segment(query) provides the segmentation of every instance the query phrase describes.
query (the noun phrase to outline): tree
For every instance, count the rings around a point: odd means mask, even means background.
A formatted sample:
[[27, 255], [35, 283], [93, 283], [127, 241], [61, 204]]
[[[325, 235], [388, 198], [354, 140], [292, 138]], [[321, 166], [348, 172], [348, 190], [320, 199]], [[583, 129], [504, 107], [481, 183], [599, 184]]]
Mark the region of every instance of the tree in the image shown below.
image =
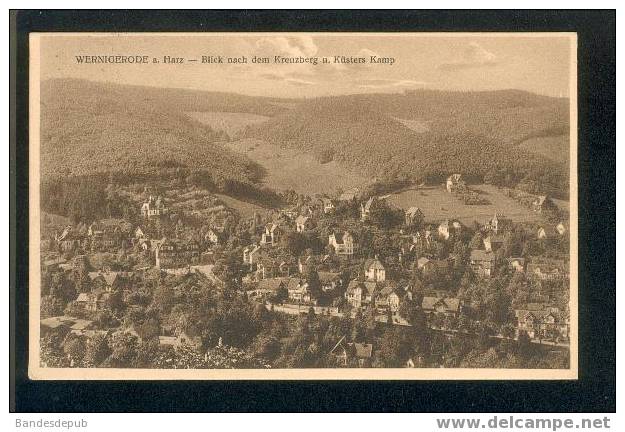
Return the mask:
[[275, 302], [279, 304], [283, 303], [287, 298], [288, 300], [288, 292], [287, 288], [285, 284], [281, 283], [278, 288], [275, 295]]
[[478, 230], [474, 235], [469, 244], [469, 248], [472, 249], [479, 249], [482, 247], [483, 243], [483, 237], [482, 235]]
[[88, 339], [86, 346], [86, 350], [84, 358], [84, 362], [86, 366], [91, 367], [96, 367], [106, 359], [111, 353], [110, 349], [107, 342], [106, 336], [99, 334], [97, 334]]
[[113, 335], [110, 346], [112, 351], [111, 358], [113, 366], [120, 367], [132, 367], [137, 357], [138, 340], [137, 337], [128, 333], [119, 332]]
[[301, 254], [307, 247], [306, 237], [302, 234], [297, 232], [289, 231], [284, 234], [281, 239], [281, 244], [292, 256], [297, 257], [301, 255]]
[[82, 361], [85, 355], [86, 349], [84, 340], [80, 337], [70, 335], [66, 341], [64, 345], [64, 352], [68, 357], [70, 361], [70, 366], [78, 366], [82, 365]]
[[123, 300], [123, 295], [121, 290], [116, 290], [111, 292], [108, 298], [107, 303], [108, 307], [110, 308], [113, 313], [118, 313], [123, 310], [125, 306]]
[[386, 327], [380, 341], [379, 352], [380, 357], [386, 367], [400, 367], [404, 365], [412, 352], [413, 346], [405, 331], [398, 326]]
[[315, 299], [319, 299], [322, 294], [321, 282], [315, 266], [309, 265], [307, 271], [306, 276], [306, 280], [308, 285], [308, 289], [311, 295], [311, 298]]

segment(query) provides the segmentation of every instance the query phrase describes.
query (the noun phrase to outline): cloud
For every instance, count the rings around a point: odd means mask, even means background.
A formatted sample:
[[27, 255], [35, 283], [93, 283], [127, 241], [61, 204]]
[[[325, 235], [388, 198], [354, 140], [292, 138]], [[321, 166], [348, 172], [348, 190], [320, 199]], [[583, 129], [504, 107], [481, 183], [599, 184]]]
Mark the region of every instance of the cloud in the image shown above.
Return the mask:
[[423, 87], [427, 85], [427, 83], [422, 81], [409, 80], [385, 79], [365, 79], [367, 80], [362, 80], [356, 83], [359, 88], [376, 89], [405, 88], [418, 87]]
[[316, 84], [315, 82], [294, 78], [286, 78], [285, 81], [287, 83], [296, 86], [311, 86]]
[[472, 41], [465, 49], [460, 59], [455, 61], [439, 64], [438, 69], [442, 71], [457, 71], [461, 70], [495, 66], [499, 64], [497, 57], [495, 54], [487, 50], [477, 43]]
[[313, 56], [317, 53], [318, 48], [312, 37], [304, 35], [302, 36], [288, 37], [284, 36], [262, 37], [256, 41], [256, 47], [259, 51], [259, 55], [271, 56], [276, 55], [309, 57]]

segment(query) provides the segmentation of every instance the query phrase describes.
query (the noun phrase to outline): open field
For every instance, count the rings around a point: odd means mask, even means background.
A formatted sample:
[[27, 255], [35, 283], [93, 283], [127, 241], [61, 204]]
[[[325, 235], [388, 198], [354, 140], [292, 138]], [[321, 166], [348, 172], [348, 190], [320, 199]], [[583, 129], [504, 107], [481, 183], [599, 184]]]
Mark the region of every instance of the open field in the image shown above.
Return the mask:
[[466, 205], [445, 190], [442, 186], [411, 188], [391, 196], [387, 199], [392, 203], [404, 209], [414, 206], [419, 207], [423, 212], [427, 221], [438, 221], [450, 218], [456, 218], [466, 225], [476, 221], [483, 223], [490, 219], [496, 213], [502, 214], [517, 222], [531, 222], [539, 220], [540, 216], [512, 199], [507, 197], [495, 186], [482, 184], [484, 185], [472, 185], [471, 189], [481, 192], [491, 203], [487, 205]]
[[553, 161], [566, 163], [568, 165], [570, 151], [569, 144], [569, 137], [566, 135], [560, 135], [558, 136], [532, 138], [522, 142], [519, 146], [520, 148], [531, 152], [538, 155], [543, 156]]
[[404, 119], [398, 118], [393, 119], [397, 121], [402, 124], [409, 129], [415, 132], [419, 133], [423, 133], [429, 131], [430, 127], [431, 121], [415, 120]]
[[368, 180], [346, 169], [335, 161], [324, 164], [319, 163], [312, 155], [306, 154], [297, 150], [281, 148], [256, 139], [244, 139], [223, 144], [229, 148], [245, 155], [262, 166], [266, 171], [264, 182], [266, 186], [276, 190], [283, 190], [292, 189], [299, 193], [311, 195], [318, 193], [325, 193], [334, 194], [339, 189], [344, 190], [365, 184]]
[[226, 195], [220, 194], [215, 194], [226, 206], [235, 210], [241, 215], [241, 217], [247, 218], [252, 217], [255, 212], [261, 215], [267, 212], [267, 209], [255, 204], [239, 200], [235, 198]]
[[270, 117], [260, 115], [245, 113], [221, 112], [187, 112], [186, 114], [192, 118], [200, 122], [209, 126], [213, 129], [219, 131], [223, 131], [232, 136], [244, 130], [246, 126], [261, 123], [269, 119]]

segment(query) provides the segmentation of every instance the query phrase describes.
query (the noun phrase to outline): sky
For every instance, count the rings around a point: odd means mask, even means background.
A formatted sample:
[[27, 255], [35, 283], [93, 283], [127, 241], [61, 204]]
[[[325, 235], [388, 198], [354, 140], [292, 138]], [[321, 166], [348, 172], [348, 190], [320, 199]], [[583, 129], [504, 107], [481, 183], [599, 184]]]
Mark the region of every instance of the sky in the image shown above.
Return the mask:
[[[543, 95], [569, 97], [571, 57], [575, 51], [575, 39], [566, 34], [393, 34], [282, 33], [228, 34], [110, 34], [42, 35], [40, 45], [40, 79], [69, 77], [116, 83], [230, 92], [259, 96], [286, 97], [313, 97], [329, 95], [380, 92], [400, 92], [413, 89], [435, 89], [469, 91], [511, 89], [525, 90]], [[159, 64], [77, 64], [75, 57], [81, 55], [144, 55], [161, 60]], [[275, 55], [291, 57], [329, 57], [331, 62], [327, 64], [273, 64]], [[332, 62], [334, 56], [359, 56], [368, 59], [372, 56], [394, 59], [394, 63], [341, 64]], [[201, 63], [202, 56], [247, 57], [248, 64], [213, 64]], [[164, 64], [162, 60], [165, 55], [199, 60], [180, 64]], [[253, 56], [271, 58], [271, 64], [252, 64]]]

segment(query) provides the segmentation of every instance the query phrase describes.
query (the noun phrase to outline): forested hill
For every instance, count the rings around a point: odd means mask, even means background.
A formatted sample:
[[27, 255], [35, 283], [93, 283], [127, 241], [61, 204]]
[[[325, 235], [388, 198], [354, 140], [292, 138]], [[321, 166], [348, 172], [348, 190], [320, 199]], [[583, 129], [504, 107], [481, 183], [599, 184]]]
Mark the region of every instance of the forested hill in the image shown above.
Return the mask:
[[218, 176], [240, 180], [252, 180], [259, 176], [259, 167], [243, 156], [229, 151], [215, 143], [225, 138], [222, 134], [188, 117], [186, 111], [225, 111], [272, 115], [284, 110], [271, 100], [230, 94], [119, 85], [71, 79], [45, 80], [41, 86], [41, 168], [44, 179], [72, 175], [89, 175], [97, 173], [122, 172], [127, 175], [156, 173], [161, 168], [187, 167], [204, 169]]
[[568, 190], [568, 168], [563, 157], [563, 163], [551, 161], [520, 148], [518, 144], [528, 138], [568, 134], [569, 122], [568, 100], [551, 98], [520, 91], [459, 92], [427, 91], [423, 90], [401, 94], [378, 94], [329, 97], [307, 100], [294, 109], [277, 115], [270, 120], [250, 129], [247, 135], [265, 139], [275, 144], [312, 152], [323, 162], [333, 159], [380, 178], [405, 178], [414, 182], [455, 172], [471, 176], [507, 178], [508, 183], [532, 183], [531, 188], [560, 195]]

